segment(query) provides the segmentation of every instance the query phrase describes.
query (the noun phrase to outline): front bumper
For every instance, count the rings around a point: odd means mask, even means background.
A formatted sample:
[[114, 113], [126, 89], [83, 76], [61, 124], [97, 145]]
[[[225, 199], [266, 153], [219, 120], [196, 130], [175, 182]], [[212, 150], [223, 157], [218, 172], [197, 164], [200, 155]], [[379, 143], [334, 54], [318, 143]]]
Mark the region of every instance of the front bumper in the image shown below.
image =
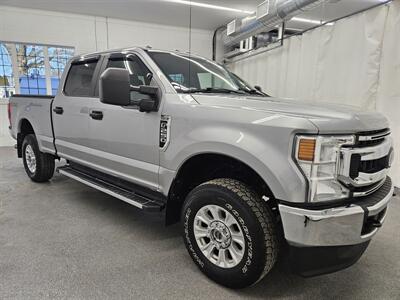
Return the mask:
[[300, 247], [338, 246], [353, 245], [360, 244], [370, 240], [376, 233], [384, 221], [388, 204], [393, 195], [394, 188], [390, 177], [387, 177], [386, 181], [379, 190], [368, 196], [356, 199], [342, 206], [338, 207], [323, 209], [307, 209], [279, 204], [279, 209], [282, 221], [285, 238], [290, 245]]
[[367, 248], [370, 241], [367, 241], [356, 245], [340, 246], [318, 247], [299, 247], [289, 246], [289, 255], [290, 269], [295, 273], [304, 277], [308, 277], [330, 273], [347, 268], [357, 262]]
[[368, 246], [371, 239], [382, 225], [385, 219], [388, 204], [393, 195], [394, 188], [391, 180], [388, 176], [385, 182], [379, 190], [367, 197], [359, 198], [340, 207], [321, 209], [306, 209], [279, 204], [279, 208], [285, 237], [289, 245], [290, 253], [290, 264], [293, 271], [304, 276], [313, 276], [332, 272], [346, 268], [357, 262]]

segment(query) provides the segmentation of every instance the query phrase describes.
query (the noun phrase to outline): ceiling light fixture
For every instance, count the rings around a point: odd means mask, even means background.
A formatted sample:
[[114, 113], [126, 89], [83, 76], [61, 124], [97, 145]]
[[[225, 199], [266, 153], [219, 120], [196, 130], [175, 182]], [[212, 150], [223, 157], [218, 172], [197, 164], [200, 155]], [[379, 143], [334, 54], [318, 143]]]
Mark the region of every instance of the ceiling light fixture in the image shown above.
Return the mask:
[[247, 22], [253, 20], [254, 20], [258, 17], [255, 15], [254, 16], [250, 16], [246, 17], [241, 21], [243, 22]]
[[219, 10], [229, 11], [246, 14], [251, 14], [255, 12], [245, 10], [237, 9], [232, 8], [223, 6], [207, 4], [208, 3], [203, 3], [191, 1], [181, 0], [162, 0], [165, 2], [175, 3], [179, 4], [190, 5], [198, 7], [214, 9]]
[[[290, 20], [292, 21], [308, 23], [319, 25], [321, 25], [325, 23], [322, 21], [310, 19], [295, 17], [294, 17]], [[329, 23], [324, 24], [330, 26], [334, 25], [334, 23], [332, 22]]]

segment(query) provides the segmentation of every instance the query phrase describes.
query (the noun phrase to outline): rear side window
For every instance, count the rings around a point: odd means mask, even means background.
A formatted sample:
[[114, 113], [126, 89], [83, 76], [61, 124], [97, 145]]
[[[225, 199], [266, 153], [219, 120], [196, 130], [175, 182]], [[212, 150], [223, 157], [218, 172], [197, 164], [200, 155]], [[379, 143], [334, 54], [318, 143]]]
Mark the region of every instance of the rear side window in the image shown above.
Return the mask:
[[65, 85], [64, 91], [67, 96], [73, 96], [90, 97], [94, 96], [93, 93], [94, 89], [94, 85], [93, 79], [98, 60], [92, 60], [90, 61], [86, 61], [72, 64], [67, 77]]

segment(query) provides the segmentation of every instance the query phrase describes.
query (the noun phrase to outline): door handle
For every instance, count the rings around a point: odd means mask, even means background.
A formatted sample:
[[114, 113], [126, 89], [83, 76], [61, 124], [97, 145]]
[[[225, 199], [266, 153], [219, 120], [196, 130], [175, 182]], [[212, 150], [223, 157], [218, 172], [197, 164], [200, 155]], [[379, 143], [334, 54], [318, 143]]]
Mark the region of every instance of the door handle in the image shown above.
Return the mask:
[[62, 107], [55, 107], [53, 110], [54, 113], [59, 114], [63, 114], [64, 111]]
[[95, 120], [102, 120], [103, 118], [103, 112], [101, 111], [93, 111], [90, 113], [90, 117]]

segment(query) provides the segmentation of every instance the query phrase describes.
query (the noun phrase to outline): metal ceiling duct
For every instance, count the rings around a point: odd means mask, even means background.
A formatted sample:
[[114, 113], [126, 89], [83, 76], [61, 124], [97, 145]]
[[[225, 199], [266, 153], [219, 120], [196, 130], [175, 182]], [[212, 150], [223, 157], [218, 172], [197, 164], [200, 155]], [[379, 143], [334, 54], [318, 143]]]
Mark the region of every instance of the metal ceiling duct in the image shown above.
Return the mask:
[[244, 21], [235, 31], [228, 36], [227, 31], [223, 31], [223, 42], [225, 46], [232, 46], [247, 38], [272, 29], [277, 25], [292, 18], [294, 16], [303, 13], [304, 11], [311, 10], [325, 2], [329, 2], [331, 0], [270, 0], [259, 5], [268, 5], [268, 13], [261, 16], [255, 14], [247, 18], [252, 20], [246, 22]]

